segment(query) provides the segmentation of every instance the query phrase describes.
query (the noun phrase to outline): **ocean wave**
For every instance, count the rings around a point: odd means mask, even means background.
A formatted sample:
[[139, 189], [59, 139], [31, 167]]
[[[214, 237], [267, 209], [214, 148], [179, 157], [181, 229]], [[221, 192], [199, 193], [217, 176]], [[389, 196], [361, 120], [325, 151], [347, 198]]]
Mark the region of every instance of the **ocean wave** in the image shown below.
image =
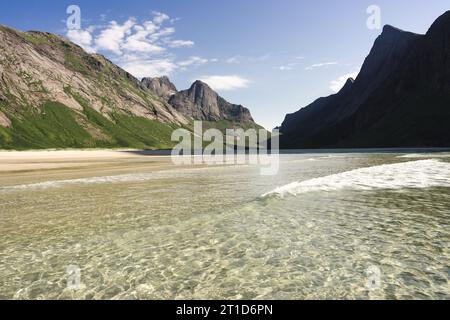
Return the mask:
[[276, 196], [281, 197], [291, 195], [295, 196], [304, 193], [318, 191], [335, 191], [343, 189], [364, 190], [386, 189], [397, 190], [407, 188], [423, 188], [443, 186], [450, 187], [450, 163], [443, 162], [434, 160], [424, 160], [384, 165], [358, 169], [319, 178], [291, 183], [264, 194], [260, 197], [265, 198]]
[[407, 154], [396, 157], [399, 158], [408, 158], [412, 159], [419, 158], [433, 159], [438, 158], [450, 158], [450, 153], [440, 154], [423, 154], [417, 153], [419, 154], [413, 153], [415, 154]]
[[1, 187], [0, 191], [4, 192], [13, 191], [25, 190], [32, 189], [43, 189], [58, 188], [71, 185], [94, 184], [119, 183], [122, 182], [136, 182], [145, 181], [156, 178], [154, 173], [150, 173], [146, 174], [133, 174], [123, 175], [109, 176], [97, 177], [63, 180], [47, 181], [38, 183]]

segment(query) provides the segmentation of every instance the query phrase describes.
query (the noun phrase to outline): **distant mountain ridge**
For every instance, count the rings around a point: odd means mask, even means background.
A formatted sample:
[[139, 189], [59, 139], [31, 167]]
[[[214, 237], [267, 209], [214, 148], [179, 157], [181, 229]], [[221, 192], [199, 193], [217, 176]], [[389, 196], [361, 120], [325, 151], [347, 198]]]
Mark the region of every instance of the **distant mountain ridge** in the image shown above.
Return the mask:
[[[248, 109], [237, 107], [221, 98], [214, 103], [204, 96], [202, 102], [186, 100], [190, 107], [184, 106], [179, 103], [186, 96], [184, 91], [179, 92], [167, 77], [138, 79], [116, 65], [101, 55], [87, 53], [80, 47], [60, 36], [42, 32], [22, 32], [0, 25], [0, 149], [108, 147], [157, 148], [170, 148], [174, 143], [170, 140], [173, 129], [182, 127], [190, 129], [194, 120], [209, 120], [212, 128], [219, 121], [229, 121], [230, 126], [256, 127]], [[208, 87], [202, 91], [210, 97], [219, 96]], [[180, 98], [174, 100], [175, 106], [170, 102], [175, 96]], [[215, 105], [219, 108], [220, 112], [216, 112]]]
[[169, 104], [173, 106], [179, 112], [187, 116], [198, 120], [211, 121], [227, 120], [234, 122], [254, 122], [249, 110], [242, 106], [229, 103], [215, 92], [205, 83], [201, 81], [197, 81], [187, 90], [173, 94], [169, 100]]
[[167, 76], [152, 78], [142, 78], [142, 85], [164, 99], [176, 110], [188, 118], [205, 121], [218, 121], [225, 120], [240, 123], [252, 123], [254, 121], [249, 110], [243, 106], [230, 103], [220, 96], [207, 84], [199, 80], [195, 81], [188, 90], [178, 91], [176, 87]]
[[355, 80], [350, 79], [338, 93], [325, 98], [321, 98], [304, 108], [293, 114], [287, 115], [280, 129], [281, 134], [281, 148], [362, 148], [385, 147], [450, 147], [450, 10], [436, 20], [424, 36], [400, 30], [388, 25], [384, 27], [382, 34], [378, 37], [359, 74]]

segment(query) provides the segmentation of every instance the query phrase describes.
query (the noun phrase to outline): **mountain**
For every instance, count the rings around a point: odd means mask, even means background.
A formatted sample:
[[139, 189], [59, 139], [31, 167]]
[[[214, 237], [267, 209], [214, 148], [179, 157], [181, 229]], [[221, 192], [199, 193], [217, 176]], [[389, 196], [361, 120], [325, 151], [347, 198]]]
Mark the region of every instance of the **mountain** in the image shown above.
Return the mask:
[[207, 121], [215, 121], [224, 120], [241, 123], [254, 122], [249, 110], [240, 105], [231, 104], [221, 97], [215, 92], [205, 83], [201, 81], [196, 81], [188, 90], [182, 91], [177, 93], [170, 98], [169, 103], [179, 112], [191, 118]]
[[386, 147], [450, 147], [450, 10], [436, 20], [424, 36], [400, 30], [391, 26], [385, 26], [365, 61], [356, 80], [349, 79], [340, 92], [325, 98], [321, 98], [304, 108], [293, 114], [287, 115], [280, 129], [282, 134], [280, 143], [282, 148], [363, 148]]
[[[194, 120], [205, 119], [187, 111], [180, 105], [173, 106], [168, 102], [174, 94], [178, 94], [176, 88], [167, 77], [157, 78], [146, 78], [139, 80], [101, 55], [86, 53], [82, 48], [59, 36], [42, 32], [22, 32], [0, 25], [0, 149], [64, 148], [99, 147], [166, 148], [173, 146], [171, 135], [174, 129], [182, 127], [190, 129]], [[221, 113], [205, 117], [214, 121], [237, 120], [251, 126], [255, 125], [247, 109], [238, 108], [220, 98]], [[223, 127], [223, 123], [212, 122], [210, 126]], [[203, 116], [209, 114], [209, 109], [202, 111]]]
[[171, 96], [172, 96], [178, 92], [176, 87], [170, 80], [167, 76], [162, 76], [164, 77], [150, 78], [143, 78], [142, 81], [142, 85], [153, 92], [157, 95], [163, 98], [167, 101], [169, 100]]

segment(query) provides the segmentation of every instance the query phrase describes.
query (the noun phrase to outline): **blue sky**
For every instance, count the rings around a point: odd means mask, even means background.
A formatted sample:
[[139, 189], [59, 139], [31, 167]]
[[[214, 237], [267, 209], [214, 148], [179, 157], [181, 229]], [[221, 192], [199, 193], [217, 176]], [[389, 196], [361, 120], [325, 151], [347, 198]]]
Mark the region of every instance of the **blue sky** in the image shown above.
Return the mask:
[[[224, 97], [234, 103], [243, 104], [251, 109], [256, 121], [270, 129], [281, 123], [286, 113], [294, 112], [321, 96], [332, 94], [349, 75], [356, 75], [376, 38], [382, 30], [368, 28], [366, 22], [369, 17], [366, 9], [371, 5], [377, 5], [380, 9], [381, 25], [388, 24], [413, 32], [424, 33], [436, 18], [450, 8], [449, 0], [344, 0], [340, 1], [262, 0], [255, 1], [231, 0], [223, 1], [201, 0], [153, 0], [65, 1], [57, 0], [30, 1], [0, 1], [0, 23], [25, 31], [30, 30], [46, 31], [67, 36], [91, 51], [103, 54], [138, 77], [168, 74], [179, 89], [187, 89], [195, 79], [202, 79], [213, 87]], [[68, 31], [66, 25], [67, 15], [66, 10], [69, 5], [78, 5], [81, 10], [81, 30]]]

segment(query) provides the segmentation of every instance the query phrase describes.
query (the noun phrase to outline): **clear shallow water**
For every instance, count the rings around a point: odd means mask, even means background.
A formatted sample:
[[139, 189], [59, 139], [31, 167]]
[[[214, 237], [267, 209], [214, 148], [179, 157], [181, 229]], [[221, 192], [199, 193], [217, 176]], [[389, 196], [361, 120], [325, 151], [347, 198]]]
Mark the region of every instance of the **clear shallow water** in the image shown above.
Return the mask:
[[[26, 182], [12, 177], [0, 186], [0, 298], [33, 299], [39, 298], [62, 299], [256, 299], [380, 299], [450, 299], [450, 154], [348, 154], [312, 155], [282, 155], [280, 173], [274, 177], [260, 177], [258, 168], [250, 166], [193, 168], [173, 168], [159, 172], [144, 165], [120, 173], [115, 170], [105, 173], [67, 179], [66, 175], [53, 174], [50, 181], [44, 176], [38, 181]], [[80, 266], [82, 287], [78, 290], [67, 289], [66, 268], [70, 265]], [[368, 268], [380, 270], [379, 286], [367, 288]]]

